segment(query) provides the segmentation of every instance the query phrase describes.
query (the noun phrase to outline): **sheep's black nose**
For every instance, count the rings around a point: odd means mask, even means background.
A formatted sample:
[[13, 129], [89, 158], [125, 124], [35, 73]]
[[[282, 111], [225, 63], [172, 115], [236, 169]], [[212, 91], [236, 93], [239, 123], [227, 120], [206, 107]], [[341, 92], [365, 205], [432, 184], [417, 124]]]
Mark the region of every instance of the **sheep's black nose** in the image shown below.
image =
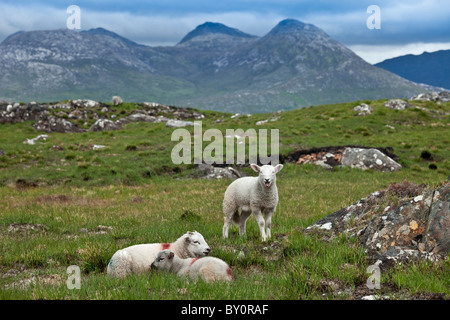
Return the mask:
[[265, 179], [265, 182], [270, 182], [270, 179]]
[[211, 250], [209, 247], [207, 248], [206, 248], [204, 252], [205, 254], [209, 254]]

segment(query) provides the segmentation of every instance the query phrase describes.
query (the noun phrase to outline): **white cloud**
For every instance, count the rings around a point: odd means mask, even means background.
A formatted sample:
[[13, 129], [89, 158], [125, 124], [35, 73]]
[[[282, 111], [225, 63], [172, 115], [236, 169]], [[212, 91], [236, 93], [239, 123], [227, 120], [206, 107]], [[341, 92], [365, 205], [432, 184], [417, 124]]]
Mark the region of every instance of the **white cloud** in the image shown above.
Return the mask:
[[390, 58], [396, 57], [409, 54], [413, 54], [416, 55], [421, 54], [426, 51], [427, 52], [432, 52], [440, 50], [450, 50], [450, 42], [445, 43], [412, 43], [404, 45], [353, 45], [347, 46], [354, 52], [369, 63], [374, 64]]

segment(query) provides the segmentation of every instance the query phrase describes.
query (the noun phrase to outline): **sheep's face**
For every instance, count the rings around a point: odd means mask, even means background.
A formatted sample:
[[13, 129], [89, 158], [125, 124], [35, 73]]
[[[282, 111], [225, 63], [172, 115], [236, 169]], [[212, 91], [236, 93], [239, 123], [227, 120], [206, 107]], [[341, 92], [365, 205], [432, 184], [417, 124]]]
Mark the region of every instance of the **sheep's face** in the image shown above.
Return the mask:
[[174, 252], [166, 249], [167, 250], [160, 251], [151, 265], [151, 269], [162, 270], [170, 270], [173, 264]]
[[201, 234], [196, 231], [192, 232], [187, 232], [185, 236], [185, 242], [188, 252], [190, 252], [192, 256], [196, 257], [200, 257], [207, 256], [211, 250], [210, 248]]
[[276, 181], [276, 175], [283, 167], [282, 163], [275, 166], [268, 165], [264, 165], [260, 167], [256, 164], [251, 164], [251, 168], [255, 171], [259, 173], [259, 180], [262, 185], [268, 188], [270, 188]]

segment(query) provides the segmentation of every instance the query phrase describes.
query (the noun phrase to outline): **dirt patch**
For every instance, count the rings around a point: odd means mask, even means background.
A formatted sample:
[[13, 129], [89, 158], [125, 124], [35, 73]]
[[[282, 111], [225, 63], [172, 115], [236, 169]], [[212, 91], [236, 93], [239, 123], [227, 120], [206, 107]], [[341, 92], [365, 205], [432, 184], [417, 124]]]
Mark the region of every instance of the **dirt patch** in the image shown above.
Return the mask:
[[28, 180], [26, 179], [22, 179], [20, 178], [16, 180], [15, 187], [20, 190], [22, 189], [26, 189], [38, 187], [40, 185], [35, 181]]
[[70, 201], [72, 199], [66, 195], [62, 194], [58, 195], [47, 195], [39, 197], [36, 200], [36, 202], [43, 203], [65, 203]]

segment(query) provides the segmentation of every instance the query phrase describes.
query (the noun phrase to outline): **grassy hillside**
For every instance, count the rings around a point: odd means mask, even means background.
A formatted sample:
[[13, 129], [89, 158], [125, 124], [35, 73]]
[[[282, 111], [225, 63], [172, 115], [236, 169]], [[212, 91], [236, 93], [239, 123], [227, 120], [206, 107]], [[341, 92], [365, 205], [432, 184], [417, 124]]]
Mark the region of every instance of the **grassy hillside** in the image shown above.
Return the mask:
[[[353, 109], [359, 102], [314, 107], [273, 114], [246, 115], [231, 119], [231, 115], [217, 112], [205, 112], [202, 129], [216, 128], [222, 131], [233, 128], [280, 129], [280, 154], [303, 148], [350, 144], [392, 148], [404, 168], [398, 172], [386, 173], [345, 168], [329, 171], [310, 165], [286, 164], [277, 179], [280, 202], [272, 221], [272, 240], [261, 244], [258, 228], [253, 217], [247, 224], [247, 238], [240, 238], [236, 227], [231, 227], [229, 240], [222, 239], [222, 206], [223, 194], [230, 180], [189, 179], [194, 165], [173, 165], [169, 154], [176, 143], [169, 141], [173, 130], [163, 124], [132, 123], [117, 131], [64, 134], [51, 133], [46, 141], [32, 145], [22, 144], [24, 140], [38, 135], [29, 122], [0, 125], [0, 147], [5, 153], [0, 160], [0, 299], [333, 299], [352, 299], [369, 294], [387, 295], [392, 299], [407, 299], [421, 297], [450, 297], [449, 284], [450, 265], [448, 260], [435, 264], [426, 262], [395, 268], [382, 274], [381, 290], [371, 291], [366, 288], [368, 262], [363, 251], [354, 240], [343, 236], [330, 242], [323, 242], [319, 236], [304, 235], [303, 229], [313, 222], [395, 182], [408, 180], [418, 184], [436, 185], [447, 179], [450, 170], [449, 121], [450, 104], [414, 102], [430, 111], [411, 109], [397, 111], [385, 108], [382, 101], [366, 101], [375, 111], [367, 117], [355, 117]], [[136, 275], [123, 280], [111, 279], [105, 274], [107, 262], [116, 250], [136, 243], [173, 241], [188, 230], [200, 231], [212, 249], [212, 255], [223, 259], [231, 265], [236, 279], [232, 284], [213, 284], [196, 283], [170, 275]], [[68, 290], [66, 268], [70, 265], [79, 265], [82, 273], [81, 289]], [[125, 104], [117, 110], [118, 117], [127, 115], [138, 106]], [[279, 117], [261, 126], [255, 126], [256, 121]], [[90, 150], [92, 144], [106, 145], [105, 150]], [[430, 153], [431, 159], [423, 159], [422, 152]]]

